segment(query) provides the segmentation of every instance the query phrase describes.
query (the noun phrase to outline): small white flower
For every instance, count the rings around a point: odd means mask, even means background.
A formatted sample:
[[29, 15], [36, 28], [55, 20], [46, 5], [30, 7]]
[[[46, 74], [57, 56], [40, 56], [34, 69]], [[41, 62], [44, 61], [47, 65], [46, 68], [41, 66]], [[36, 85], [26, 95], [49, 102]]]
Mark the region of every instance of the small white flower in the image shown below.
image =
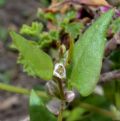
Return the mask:
[[66, 77], [66, 71], [64, 65], [62, 63], [59, 63], [55, 64], [55, 66], [53, 74], [54, 76], [60, 78], [61, 79], [65, 79]]

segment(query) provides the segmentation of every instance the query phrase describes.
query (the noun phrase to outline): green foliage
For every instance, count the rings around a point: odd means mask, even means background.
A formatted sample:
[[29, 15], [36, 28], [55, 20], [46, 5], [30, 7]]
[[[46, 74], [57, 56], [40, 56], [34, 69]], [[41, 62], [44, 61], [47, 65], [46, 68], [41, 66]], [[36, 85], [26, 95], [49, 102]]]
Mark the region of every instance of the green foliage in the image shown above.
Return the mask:
[[84, 102], [91, 104], [95, 106], [101, 107], [104, 108], [109, 108], [109, 106], [111, 103], [109, 99], [102, 95], [94, 94], [92, 94], [90, 95], [88, 97], [84, 98], [83, 99]]
[[104, 92], [105, 96], [111, 103], [115, 104], [115, 81], [110, 82], [108, 85], [108, 83], [103, 85]]
[[44, 31], [43, 28], [43, 24], [39, 22], [33, 22], [31, 26], [26, 25], [24, 24], [21, 29], [20, 32], [21, 34], [26, 35], [29, 37], [33, 37], [31, 38], [36, 41], [38, 43], [39, 47], [43, 49], [43, 48], [50, 47], [51, 44], [56, 41], [56, 43], [59, 39], [60, 41], [60, 35], [61, 37], [60, 33], [63, 32], [66, 34], [70, 35], [73, 39], [75, 39], [80, 36], [81, 32], [81, 29], [83, 29], [83, 24], [79, 21], [70, 22], [70, 20], [74, 20], [75, 19], [77, 15], [76, 16], [76, 12], [75, 10], [71, 10], [69, 11], [64, 15], [65, 14], [55, 13], [56, 14], [48, 12], [46, 14], [45, 12], [41, 10], [42, 11], [40, 11], [38, 16], [42, 19], [43, 23], [47, 23], [48, 21], [50, 22], [51, 20], [51, 23], [50, 24], [54, 27], [52, 28], [47, 28], [47, 31]]
[[42, 30], [43, 29], [43, 25], [42, 24], [37, 22], [33, 22], [31, 26], [29, 26], [25, 24], [23, 25], [20, 31], [21, 34], [24, 34], [32, 36], [38, 36]]
[[40, 35], [40, 40], [38, 42], [40, 48], [50, 47], [48, 46], [54, 41], [60, 40], [59, 39], [59, 32], [54, 30], [49, 31], [51, 32], [44, 32], [41, 34]]
[[79, 107], [78, 107], [76, 108], [75, 108], [71, 111], [65, 111], [64, 113], [64, 117], [66, 120], [67, 121], [77, 121], [81, 120], [83, 116], [82, 116], [84, 112], [85, 114], [85, 109], [83, 109]]
[[[88, 111], [87, 109], [83, 108], [81, 108], [80, 104], [79, 106], [79, 101], [78, 101], [72, 110], [67, 110], [65, 111], [63, 117], [64, 115], [65, 121], [102, 121], [102, 120], [107, 121], [111, 121], [113, 120], [107, 117], [96, 113], [96, 111]], [[93, 105], [97, 107], [101, 107], [105, 109], [108, 109], [110, 104], [110, 101], [105, 98], [107, 97], [103, 96], [100, 96], [96, 94], [93, 94], [85, 98], [81, 98], [82, 102], [84, 102], [84, 103]]]
[[[93, 105], [97, 107], [100, 107], [104, 109], [109, 109], [110, 104], [111, 104], [109, 99], [107, 99], [104, 95], [90, 94], [92, 95], [87, 96], [89, 97], [83, 98], [83, 102], [85, 102], [89, 104]], [[83, 120], [80, 121], [103, 121], [101, 120], [108, 121], [112, 121], [112, 119], [101, 114], [100, 116], [97, 112], [96, 114], [96, 111], [92, 112], [90, 112], [85, 116], [84, 116]]]
[[6, 1], [7, 0], [0, 0], [0, 7], [4, 5], [5, 5]]
[[63, 15], [63, 21], [62, 19], [63, 23], [69, 23], [71, 19], [72, 20], [75, 19], [77, 15], [77, 14], [75, 10], [68, 10], [70, 11], [66, 12], [67, 13]]
[[[104, 86], [104, 90], [105, 96], [103, 95], [100, 96], [96, 94], [92, 93], [99, 79], [100, 74], [106, 41], [105, 35], [108, 27], [113, 16], [114, 10], [109, 11], [103, 15], [90, 27], [83, 34], [84, 26], [81, 20], [77, 18], [77, 12], [79, 12], [79, 8], [72, 6], [71, 8], [69, 5], [66, 11], [62, 12], [56, 9], [55, 12], [53, 8], [43, 9], [45, 10], [40, 9], [38, 14], [40, 22], [33, 22], [31, 26], [25, 25], [21, 28], [20, 33], [31, 40], [28, 40], [14, 32], [11, 32], [14, 48], [19, 51], [19, 56], [18, 63], [22, 64], [24, 68], [24, 71], [30, 75], [35, 76], [41, 78], [45, 80], [50, 80], [54, 81], [55, 85], [51, 85], [47, 83], [45, 88], [37, 86], [36, 91], [32, 91], [30, 95], [30, 121], [61, 121], [63, 116], [63, 120], [68, 121], [100, 121], [102, 120], [107, 121], [111, 121], [108, 117], [112, 117], [113, 119], [114, 115], [111, 116], [112, 112], [106, 110], [105, 109], [109, 109], [111, 104], [117, 105], [116, 106], [117, 113], [120, 106], [119, 99], [120, 101], [119, 88], [119, 83], [111, 85]], [[112, 53], [110, 57], [109, 57], [115, 64], [119, 64], [119, 51], [116, 55]], [[116, 28], [119, 23], [119, 18], [118, 20], [114, 20], [111, 26], [116, 33], [120, 27]], [[59, 98], [59, 103], [50, 104], [46, 109], [45, 102], [51, 102], [53, 98]], [[63, 73], [63, 66], [66, 70], [67, 76], [63, 79], [57, 76]], [[51, 98], [46, 98], [47, 95], [42, 92], [46, 90], [50, 97], [51, 91], [56, 93]], [[58, 68], [58, 64], [55, 62], [60, 62], [64, 65]], [[58, 119], [50, 113], [59, 114]], [[44, 52], [43, 49], [52, 56], [50, 57]], [[68, 84], [71, 88], [68, 92], [67, 86]], [[60, 96], [55, 95], [58, 90]], [[55, 64], [55, 68], [53, 71], [53, 62]], [[110, 92], [109, 86], [112, 88]], [[57, 86], [57, 89], [52, 87]], [[104, 114], [107, 116], [109, 116], [105, 118]], [[82, 96], [78, 95], [79, 92]], [[77, 42], [74, 44], [75, 40]], [[68, 101], [73, 101], [71, 103]], [[103, 110], [100, 107], [104, 108]], [[101, 115], [96, 114], [100, 113]]]
[[[120, 80], [116, 80], [115, 85], [116, 86], [115, 91], [115, 104], [118, 110], [120, 110]], [[120, 117], [120, 113], [119, 111], [119, 115]]]
[[38, 14], [37, 14], [40, 19], [43, 19], [41, 20], [45, 22], [50, 20], [51, 21], [57, 25], [58, 25], [58, 26], [62, 24], [60, 23], [68, 23], [71, 21], [69, 20], [75, 19], [77, 15], [76, 11], [72, 9], [71, 11], [71, 9], [65, 13], [64, 14], [58, 13], [60, 12], [53, 13], [49, 12], [45, 12], [40, 9], [38, 12]]
[[110, 10], [110, 11], [101, 16], [84, 34], [77, 42], [75, 45], [74, 49], [73, 62], [73, 67], [71, 75], [71, 80], [68, 82], [74, 87], [78, 89], [81, 94], [81, 95], [86, 96], [93, 92], [94, 89], [99, 79], [100, 72], [101, 70], [103, 55], [106, 41], [105, 37], [105, 33], [107, 29], [111, 19], [112, 19], [113, 14], [113, 10]]
[[43, 31], [43, 24], [42, 23], [34, 22], [33, 22], [31, 26], [25, 25], [23, 25], [20, 31], [21, 34], [26, 35], [30, 37], [33, 37], [36, 41], [38, 44], [40, 48], [42, 48], [49, 47], [52, 42], [58, 40], [59, 40], [59, 31], [53, 30], [51, 30], [47, 32], [48, 31]]
[[116, 49], [118, 50], [113, 51], [110, 56], [109, 58], [113, 63], [113, 68], [120, 69], [120, 49]]
[[42, 5], [43, 6], [47, 7], [50, 3], [52, 1], [48, 0], [39, 0]]
[[37, 46], [31, 42], [27, 40], [21, 36], [15, 33], [16, 32], [11, 32], [11, 36], [13, 40], [13, 42], [17, 49], [19, 50], [20, 54], [19, 63], [23, 64], [24, 68], [24, 71], [33, 76], [37, 76], [41, 78], [46, 80], [50, 80], [52, 78], [53, 70], [53, 64], [51, 58], [44, 52], [37, 47], [39, 46]]
[[[75, 19], [77, 15], [76, 12], [76, 11], [72, 10], [68, 11], [64, 16], [63, 14], [62, 19], [60, 15], [57, 19], [60, 19], [56, 21], [58, 22], [57, 25], [58, 23], [58, 27], [59, 25], [61, 29], [62, 29], [72, 37], [72, 39], [75, 39], [80, 36], [81, 32], [81, 31], [84, 27], [84, 26], [79, 20], [77, 21], [70, 22], [70, 21]], [[62, 21], [59, 21], [60, 20]]]
[[70, 36], [74, 39], [76, 39], [78, 36], [79, 35], [81, 34], [81, 31], [80, 31], [83, 27], [82, 23], [78, 22], [74, 22], [70, 23], [63, 27], [65, 27], [65, 32], [70, 34]]
[[43, 101], [35, 92], [35, 91], [32, 90], [32, 91], [30, 95], [30, 111], [29, 109], [30, 113], [30, 121], [57, 121], [56, 117], [55, 117], [49, 112], [45, 106], [44, 102]]
[[110, 24], [110, 29], [111, 29], [113, 33], [119, 32], [120, 30], [120, 17], [116, 18], [118, 19], [113, 20], [111, 26]]
[[[102, 115], [100, 115], [96, 113], [92, 113], [90, 117], [86, 118], [85, 121], [113, 121], [113, 120], [109, 118]], [[85, 120], [80, 120], [83, 121]]]

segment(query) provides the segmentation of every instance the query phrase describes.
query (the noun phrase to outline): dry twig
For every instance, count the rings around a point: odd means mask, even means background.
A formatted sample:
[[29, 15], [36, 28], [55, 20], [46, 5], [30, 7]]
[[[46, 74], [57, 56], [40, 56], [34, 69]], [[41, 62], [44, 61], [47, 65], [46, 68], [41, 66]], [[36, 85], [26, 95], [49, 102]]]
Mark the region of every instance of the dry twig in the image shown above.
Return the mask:
[[106, 82], [118, 79], [120, 79], [120, 70], [116, 70], [114, 71], [103, 73], [100, 77], [100, 82]]
[[119, 32], [115, 34], [113, 38], [109, 41], [108, 42], [106, 46], [105, 52], [105, 56], [108, 56], [111, 52], [117, 48], [117, 45], [120, 45], [120, 32]]

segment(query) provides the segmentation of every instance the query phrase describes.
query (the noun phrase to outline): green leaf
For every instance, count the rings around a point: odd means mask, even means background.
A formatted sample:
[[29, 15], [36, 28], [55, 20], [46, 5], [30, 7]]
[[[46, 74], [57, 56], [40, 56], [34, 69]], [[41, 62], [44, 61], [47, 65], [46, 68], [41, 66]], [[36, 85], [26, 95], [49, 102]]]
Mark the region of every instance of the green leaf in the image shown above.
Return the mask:
[[43, 100], [39, 97], [37, 95], [35, 92], [35, 91], [32, 90], [30, 97], [30, 111], [29, 109], [30, 113], [30, 121], [57, 121], [56, 117], [52, 114], [50, 114], [52, 113], [48, 111], [44, 104]]
[[51, 13], [47, 12], [49, 13], [44, 13], [44, 16], [46, 20], [50, 20], [54, 21], [55, 19], [55, 15], [52, 13]]
[[114, 121], [112, 119], [103, 115], [99, 115], [98, 113], [94, 113], [89, 116], [85, 118], [83, 118], [85, 119], [81, 121]]
[[73, 58], [73, 67], [71, 75], [71, 77], [70, 81], [71, 85], [78, 89], [82, 96], [87, 96], [91, 93], [92, 93], [99, 79], [100, 72], [101, 70], [102, 62], [104, 51], [106, 41], [105, 37], [106, 31], [111, 20], [114, 12], [112, 11], [114, 10], [110, 10], [110, 11], [104, 14], [89, 28], [77, 42], [74, 47]]
[[59, 31], [54, 30], [50, 30], [49, 33], [49, 35], [53, 41], [55, 40], [59, 40]]
[[118, 19], [113, 20], [110, 26], [110, 30], [111, 29], [113, 33], [119, 32], [120, 30], [120, 17], [116, 18]]
[[27, 73], [33, 76], [37, 76], [45, 80], [50, 80], [52, 78], [53, 72], [53, 64], [51, 59], [49, 55], [48, 55], [44, 52], [38, 48], [38, 46], [30, 41], [26, 40], [26, 39], [19, 35], [14, 32], [11, 32], [11, 36], [13, 40], [13, 43], [19, 51], [20, 53], [20, 60], [19, 62], [23, 64], [25, 72], [29, 72]]
[[113, 63], [113, 68], [116, 69], [120, 69], [120, 49], [118, 48], [117, 50], [113, 51], [109, 57], [109, 58]]
[[40, 48], [44, 48], [49, 46], [53, 41], [50, 36], [48, 32], [44, 32], [40, 35], [40, 39], [38, 43]]
[[[75, 107], [73, 110], [69, 111], [67, 111], [68, 115], [67, 117], [66, 115], [66, 121], [81, 121], [83, 113], [87, 112], [86, 111], [85, 109], [79, 107]], [[63, 112], [65, 113], [67, 112]], [[66, 114], [64, 114], [64, 115], [65, 115]]]
[[116, 88], [115, 93], [115, 100], [116, 106], [118, 109], [119, 111], [120, 109], [120, 80], [116, 80], [115, 84]]
[[71, 37], [73, 37], [73, 39], [76, 39], [77, 36], [81, 34], [81, 29], [83, 29], [83, 24], [79, 22], [74, 22], [67, 24], [65, 27], [65, 31], [70, 34]]
[[63, 22], [68, 23], [69, 23], [69, 21], [76, 18], [77, 14], [78, 13], [74, 10], [71, 10], [67, 12], [64, 16]]
[[24, 34], [32, 36], [39, 36], [39, 35], [41, 32], [43, 28], [43, 25], [42, 24], [37, 22], [33, 22], [31, 26], [29, 26], [25, 24], [23, 25], [20, 31], [21, 34]]
[[115, 80], [110, 81], [112, 82], [106, 83], [103, 85], [104, 93], [105, 96], [107, 100], [108, 100], [112, 103], [114, 104], [115, 100], [115, 93], [116, 89]]
[[40, 34], [40, 39], [38, 43], [40, 48], [42, 48], [49, 47], [53, 41], [55, 41], [59, 40], [59, 32], [54, 30], [52, 30], [48, 32], [44, 32]]

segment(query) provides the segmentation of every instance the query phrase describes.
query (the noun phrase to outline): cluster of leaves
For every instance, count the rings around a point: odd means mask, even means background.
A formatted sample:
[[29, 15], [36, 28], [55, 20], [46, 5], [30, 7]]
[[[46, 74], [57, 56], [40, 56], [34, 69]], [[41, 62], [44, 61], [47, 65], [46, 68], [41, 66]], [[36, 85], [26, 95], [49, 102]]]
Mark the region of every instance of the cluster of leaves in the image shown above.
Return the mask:
[[[82, 108], [78, 108], [80, 99], [84, 101], [104, 108], [108, 108], [110, 103], [106, 97], [93, 94], [94, 95], [90, 95], [94, 90], [97, 84], [102, 67], [102, 63], [106, 41], [106, 33], [111, 20], [115, 10], [111, 10], [104, 14], [90, 27], [82, 34], [82, 31], [84, 27], [83, 23], [77, 18], [77, 14], [75, 9], [71, 8], [71, 9], [67, 11], [63, 14], [59, 12], [49, 12], [41, 11], [37, 14], [40, 18], [41, 22], [33, 22], [31, 26], [25, 25], [24, 24], [19, 33], [30, 39], [26, 39], [22, 36], [11, 31], [11, 35], [13, 40], [14, 47], [19, 51], [19, 55], [18, 62], [22, 64], [24, 68], [24, 71], [31, 75], [48, 81], [53, 79], [54, 63], [57, 61], [53, 61], [53, 56], [50, 56], [49, 51], [54, 48], [57, 53], [61, 53], [58, 51], [64, 44], [65, 48], [65, 52], [62, 53], [62, 58], [59, 58], [58, 63], [65, 57], [65, 61], [63, 63], [66, 68], [67, 74], [66, 81], [67, 83], [66, 88], [72, 90], [74, 87], [80, 93], [82, 97], [72, 104], [70, 105], [72, 110], [66, 110], [63, 115], [65, 120], [68, 121], [86, 120], [86, 121], [91, 119], [91, 121], [96, 120], [103, 120], [107, 121], [113, 120], [103, 116], [99, 116], [95, 113], [88, 112], [88, 110]], [[57, 121], [57, 119], [54, 115], [49, 112], [45, 106], [46, 101], [37, 95], [35, 91], [32, 90], [30, 98], [30, 117], [31, 121], [38, 121], [38, 119], [44, 121]], [[68, 46], [63, 43], [63, 39], [68, 40]], [[106, 95], [109, 92], [105, 89]], [[111, 26], [115, 25], [115, 21]], [[117, 106], [120, 103], [117, 101]], [[113, 30], [116, 31], [117, 27]], [[59, 118], [58, 116], [58, 120], [60, 120]]]

